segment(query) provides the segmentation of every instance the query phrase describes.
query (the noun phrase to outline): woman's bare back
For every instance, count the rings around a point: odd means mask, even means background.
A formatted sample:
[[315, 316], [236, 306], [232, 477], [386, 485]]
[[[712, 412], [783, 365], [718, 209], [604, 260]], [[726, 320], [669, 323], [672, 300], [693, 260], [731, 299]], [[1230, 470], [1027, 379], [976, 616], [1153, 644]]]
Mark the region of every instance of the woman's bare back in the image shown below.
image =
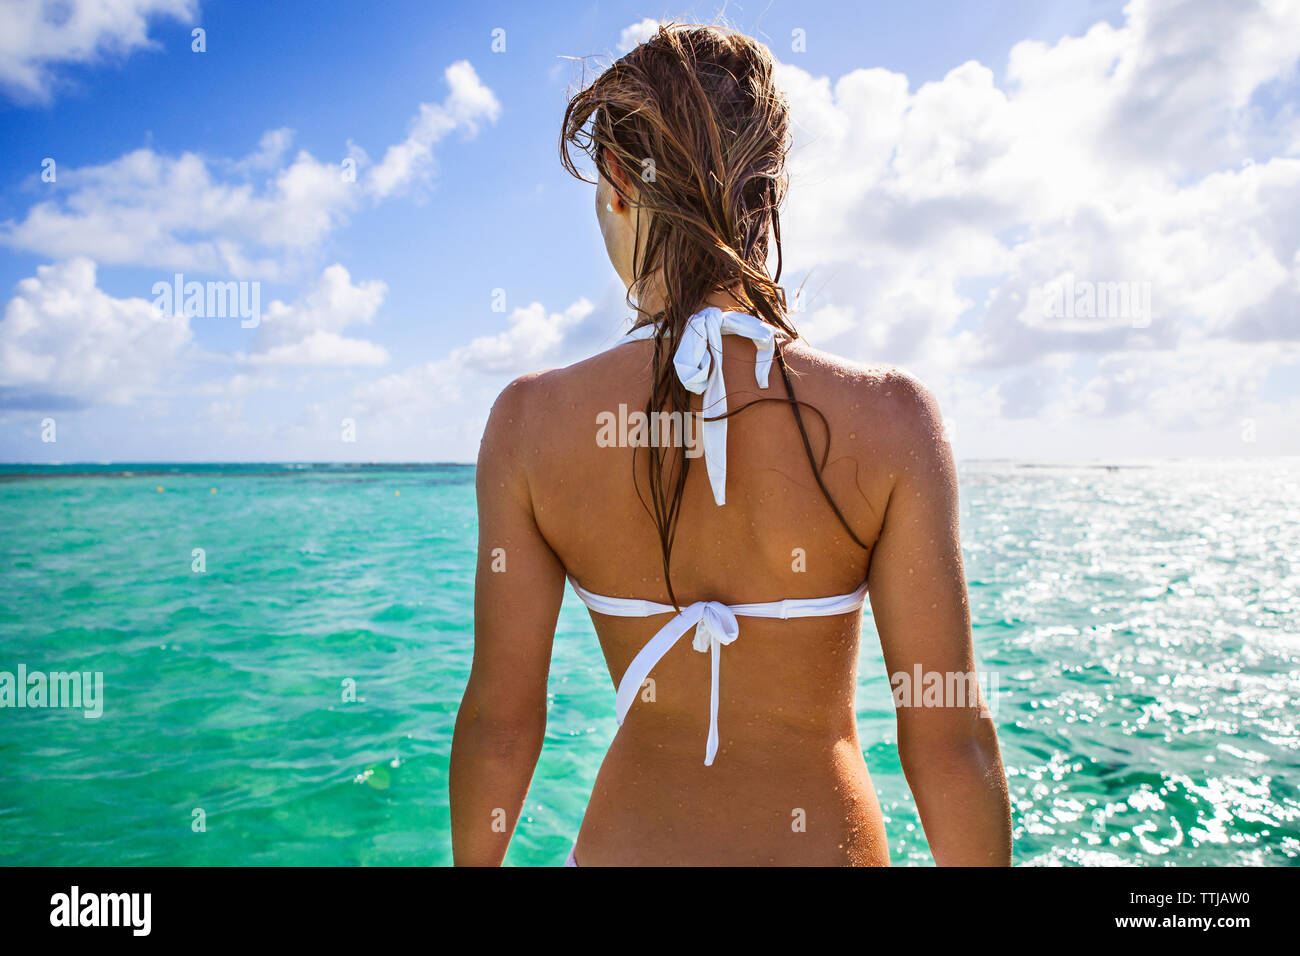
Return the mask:
[[[779, 345], [804, 408], [808, 431], [818, 463], [830, 438], [822, 479], [853, 533], [841, 525], [816, 481], [788, 402], [760, 403], [728, 419], [726, 505], [715, 504], [701, 459], [691, 467], [673, 551], [673, 580], [680, 605], [703, 600], [733, 604], [843, 595], [866, 581], [887, 670], [896, 674], [974, 675], [974, 663], [959, 538], [955, 468], [934, 400], [918, 382], [897, 370], [852, 365], [785, 339]], [[500, 860], [518, 817], [545, 732], [550, 653], [567, 576], [600, 595], [668, 603], [657, 534], [642, 502], [646, 449], [620, 448], [598, 440], [601, 416], [645, 408], [653, 344], [625, 343], [575, 366], [519, 378], [500, 395], [485, 430], [476, 479], [480, 518], [473, 668], [458, 717], [451, 769], [453, 836], [458, 860]], [[739, 638], [722, 651], [719, 716], [720, 746], [713, 766], [704, 766], [711, 662], [682, 641], [660, 661], [617, 735], [597, 778], [576, 846], [579, 864], [880, 864], [888, 861], [883, 824], [856, 733], [854, 710], [860, 617], [856, 615], [782, 620], [741, 617]], [[898, 751], [936, 860], [941, 863], [1006, 863], [1010, 858], [1009, 806], [993, 725], [977, 691], [973, 699], [898, 709]], [[620, 618], [592, 615], [614, 684], [666, 617]], [[766, 392], [754, 387], [755, 348], [747, 339], [726, 336], [722, 361], [731, 412], [756, 397], [786, 398], [782, 377], [774, 374]]]
[[[887, 863], [882, 821], [857, 739], [854, 710], [860, 617], [856, 612], [833, 617], [780, 620], [741, 618], [739, 639], [723, 652], [719, 710], [720, 748], [712, 767], [702, 763], [709, 721], [710, 660], [682, 640], [655, 666], [601, 768], [576, 847], [579, 864], [694, 863]], [[728, 418], [726, 505], [716, 505], [701, 457], [692, 459], [673, 551], [673, 582], [680, 605], [706, 599], [734, 604], [850, 593], [866, 579], [870, 553], [853, 541], [820, 493], [791, 409], [785, 402], [762, 402]], [[598, 443], [598, 423], [622, 422], [647, 406], [653, 343], [626, 343], [569, 368], [538, 374], [525, 383], [531, 448], [528, 476], [537, 528], [572, 578], [598, 594], [670, 603], [657, 535], [637, 489], [648, 499], [645, 450]], [[832, 443], [823, 478], [860, 542], [871, 547], [880, 533], [897, 455], [883, 451], [896, 439], [912, 383], [894, 371], [853, 366], [788, 341], [782, 349], [798, 398], [824, 414]], [[755, 345], [740, 336], [724, 336], [723, 369], [732, 413], [754, 399], [787, 397], [782, 377], [774, 370], [766, 390], [755, 385]], [[592, 614], [612, 679], [616, 684], [631, 660], [668, 617], [624, 618]], [[818, 414], [805, 406], [802, 412], [817, 458], [825, 451], [827, 430]]]

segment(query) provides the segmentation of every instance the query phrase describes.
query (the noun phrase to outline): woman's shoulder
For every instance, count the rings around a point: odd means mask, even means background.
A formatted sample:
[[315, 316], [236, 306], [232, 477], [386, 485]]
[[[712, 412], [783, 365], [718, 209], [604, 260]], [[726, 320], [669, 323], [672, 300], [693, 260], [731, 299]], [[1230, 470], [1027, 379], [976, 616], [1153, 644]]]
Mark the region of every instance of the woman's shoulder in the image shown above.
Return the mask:
[[534, 371], [518, 376], [503, 388], [492, 405], [485, 431], [485, 439], [492, 435], [508, 440], [528, 435], [534, 438], [561, 431], [571, 412], [585, 412], [587, 405], [609, 401], [608, 396], [616, 392], [628, 373], [628, 359], [633, 349], [611, 349], [562, 367]]
[[509, 383], [498, 396], [497, 402], [539, 410], [571, 404], [574, 400], [626, 384], [629, 370], [644, 364], [645, 358], [634, 348], [616, 347], [601, 351], [566, 366], [534, 371], [521, 375]]
[[810, 383], [821, 399], [846, 412], [849, 418], [869, 424], [871, 431], [880, 439], [904, 446], [913, 446], [916, 442], [942, 440], [943, 420], [934, 394], [916, 375], [900, 367], [886, 364], [858, 362], [837, 354], [814, 348], [801, 341], [786, 350], [798, 398], [803, 399], [800, 382]]

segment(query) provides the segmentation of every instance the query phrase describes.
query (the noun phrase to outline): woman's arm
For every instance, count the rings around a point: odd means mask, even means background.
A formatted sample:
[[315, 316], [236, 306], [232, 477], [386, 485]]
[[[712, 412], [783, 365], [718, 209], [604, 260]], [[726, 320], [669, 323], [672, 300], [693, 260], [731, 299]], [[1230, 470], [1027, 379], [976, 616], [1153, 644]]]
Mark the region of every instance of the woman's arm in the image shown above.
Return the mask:
[[[897, 713], [899, 755], [935, 860], [940, 865], [1010, 865], [1012, 844], [1009, 797], [992, 718], [981, 715], [983, 695], [960, 690], [975, 687], [969, 610], [959, 538], [957, 481], [952, 456], [933, 397], [916, 381], [900, 374], [890, 381], [892, 399], [885, 423], [894, 482], [869, 572], [870, 601], [891, 683], [905, 698]], [[933, 674], [942, 678], [944, 690], [939, 706], [924, 706], [922, 694], [926, 677]], [[915, 686], [918, 665], [923, 686]]]
[[564, 568], [542, 537], [534, 519], [524, 454], [538, 442], [529, 432], [529, 379], [520, 379], [507, 388], [494, 404], [481, 444], [476, 476], [479, 534], [475, 595], [475, 642], [471, 675], [456, 719], [449, 773], [453, 854], [456, 865], [500, 865], [522, 808], [545, 734], [547, 681], [555, 626], [563, 596]]

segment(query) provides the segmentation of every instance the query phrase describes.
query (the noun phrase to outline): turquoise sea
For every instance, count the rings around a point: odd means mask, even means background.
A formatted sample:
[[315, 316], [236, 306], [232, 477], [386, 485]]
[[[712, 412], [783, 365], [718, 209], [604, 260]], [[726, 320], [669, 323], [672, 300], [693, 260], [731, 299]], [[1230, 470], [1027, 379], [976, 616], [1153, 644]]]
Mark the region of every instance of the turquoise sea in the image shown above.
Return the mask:
[[[470, 466], [168, 465], [0, 466], [0, 669], [103, 671], [105, 712], [96, 720], [67, 709], [0, 709], [0, 865], [449, 864], [447, 770], [452, 724], [471, 659], [475, 527], [473, 470]], [[1017, 862], [1032, 864], [1293, 864], [1300, 858], [1300, 460], [1130, 463], [1108, 469], [979, 462], [962, 465], [963, 529], [979, 669], [996, 677], [994, 704], [1013, 800]], [[556, 633], [547, 740], [508, 863], [559, 865], [576, 831], [596, 770], [615, 729], [613, 694], [585, 609], [569, 594]], [[886, 813], [894, 862], [929, 865], [930, 856], [897, 759], [889, 686], [867, 614], [858, 700], [861, 739]]]

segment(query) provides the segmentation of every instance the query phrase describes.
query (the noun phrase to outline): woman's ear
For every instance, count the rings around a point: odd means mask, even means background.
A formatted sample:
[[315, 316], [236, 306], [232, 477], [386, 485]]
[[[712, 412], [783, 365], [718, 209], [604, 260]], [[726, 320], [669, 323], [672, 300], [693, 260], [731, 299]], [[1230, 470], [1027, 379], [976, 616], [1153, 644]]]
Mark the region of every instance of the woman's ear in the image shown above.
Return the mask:
[[603, 157], [610, 181], [616, 187], [611, 193], [610, 202], [613, 212], [620, 214], [627, 210], [628, 205], [623, 196], [633, 196], [635, 192], [629, 175], [618, 163], [614, 153], [609, 146], [602, 147]]

